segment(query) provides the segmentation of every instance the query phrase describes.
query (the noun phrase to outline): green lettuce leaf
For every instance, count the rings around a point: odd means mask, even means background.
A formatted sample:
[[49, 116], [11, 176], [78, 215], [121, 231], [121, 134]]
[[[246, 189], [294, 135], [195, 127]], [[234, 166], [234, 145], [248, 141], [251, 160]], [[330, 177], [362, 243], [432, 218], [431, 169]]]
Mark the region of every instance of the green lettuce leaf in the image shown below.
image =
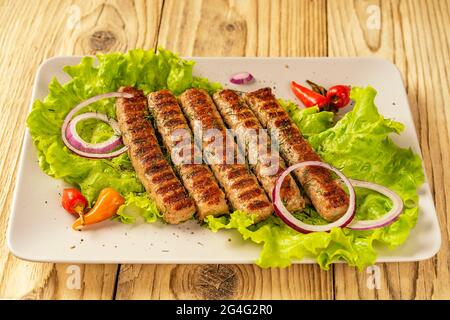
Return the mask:
[[140, 217], [142, 217], [146, 223], [151, 223], [156, 221], [158, 217], [161, 217], [161, 214], [157, 208], [155, 202], [151, 200], [146, 192], [137, 194], [131, 193], [125, 196], [125, 203], [119, 208], [117, 213], [114, 219], [126, 224], [130, 224], [135, 222]]
[[[398, 148], [388, 136], [403, 131], [402, 124], [383, 118], [378, 112], [374, 103], [376, 93], [373, 88], [353, 88], [351, 95], [355, 102], [354, 108], [335, 124], [333, 120], [334, 114], [314, 108], [300, 110], [295, 104], [289, 101], [279, 101], [323, 160], [339, 168], [349, 177], [376, 182], [394, 190], [401, 196], [405, 204], [405, 210], [396, 222], [387, 227], [371, 231], [355, 231], [337, 228], [328, 233], [322, 232], [303, 234], [296, 232], [275, 216], [254, 225], [254, 218], [239, 210], [226, 217], [207, 217], [206, 224], [213, 232], [222, 229], [235, 229], [245, 238], [262, 246], [261, 254], [256, 263], [263, 267], [287, 267], [295, 260], [307, 257], [316, 259], [322, 269], [328, 269], [331, 263], [338, 260], [344, 260], [350, 265], [360, 268], [374, 263], [377, 255], [373, 246], [376, 241], [394, 248], [403, 243], [416, 222], [418, 211], [417, 187], [423, 182], [423, 173], [420, 158], [409, 149]], [[78, 186], [92, 204], [103, 187], [112, 187], [125, 196], [126, 202], [118, 211], [115, 219], [124, 223], [133, 223], [140, 219], [148, 223], [156, 221], [160, 215], [154, 202], [148, 197], [131, 164], [126, 153], [111, 160], [95, 160], [82, 158], [69, 151], [62, 142], [60, 135], [61, 126], [65, 116], [79, 102], [98, 94], [117, 90], [120, 86], [131, 85], [148, 92], [167, 88], [178, 94], [191, 87], [203, 88], [211, 93], [221, 88], [220, 84], [211, 82], [207, 79], [192, 76], [194, 62], [184, 60], [167, 50], [159, 49], [157, 53], [138, 49], [123, 53], [99, 54], [97, 65], [93, 57], [84, 57], [78, 65], [63, 68], [72, 80], [62, 85], [55, 78], [50, 83], [48, 96], [41, 101], [36, 101], [26, 121], [38, 153], [39, 165], [46, 174]], [[379, 194], [368, 190], [357, 188], [357, 217], [371, 219], [379, 217], [391, 208], [390, 200]], [[109, 126], [99, 121], [87, 120], [78, 124], [77, 129], [84, 140], [94, 142], [106, 141], [113, 133]], [[102, 100], [85, 108], [80, 112], [97, 111], [115, 117], [114, 100]], [[298, 218], [313, 224], [323, 224], [324, 220], [311, 207], [301, 213], [297, 213]]]
[[[349, 177], [374, 182], [395, 190], [401, 197], [405, 204], [405, 209], [398, 220], [389, 226], [371, 231], [355, 231], [348, 229], [335, 228], [328, 233], [320, 232], [305, 234], [298, 233], [283, 223], [276, 217], [272, 217], [256, 225], [252, 224], [253, 220], [240, 211], [232, 213], [229, 218], [224, 217], [218, 218], [208, 217], [205, 222], [212, 231], [223, 229], [236, 229], [244, 238], [263, 245], [260, 258], [255, 262], [262, 267], [287, 267], [295, 260], [310, 257], [316, 259], [321, 268], [327, 269], [333, 261], [344, 260], [350, 265], [361, 269], [375, 262], [376, 254], [373, 244], [376, 240], [393, 248], [404, 242], [417, 221], [418, 209], [418, 201], [417, 188], [423, 183], [424, 177], [420, 158], [409, 149], [400, 148], [388, 137], [392, 133], [400, 133], [403, 129], [403, 125], [388, 119], [384, 119], [378, 112], [374, 102], [376, 92], [372, 87], [352, 89], [351, 96], [355, 103], [353, 110], [332, 126], [332, 115], [328, 112], [320, 112], [315, 108], [300, 110], [293, 103], [281, 102], [302, 132], [306, 132], [310, 143], [325, 161], [340, 169]], [[391, 207], [390, 200], [379, 194], [363, 189], [357, 188], [357, 218], [375, 219], [386, 213]], [[307, 212], [297, 216], [308, 223], [317, 224], [323, 223], [312, 207]]]
[[[78, 187], [91, 203], [95, 200], [101, 190], [106, 187], [112, 187], [125, 196], [128, 204], [140, 207], [146, 222], [153, 222], [158, 215], [154, 206], [150, 199], [140, 196], [145, 190], [138, 179], [127, 155], [124, 154], [111, 160], [95, 160], [82, 158], [69, 151], [64, 145], [61, 139], [61, 126], [66, 115], [74, 106], [92, 96], [107, 92], [115, 91], [121, 86], [129, 85], [138, 87], [146, 92], [167, 88], [178, 94], [190, 87], [199, 87], [211, 92], [220, 88], [219, 84], [210, 82], [206, 79], [192, 77], [193, 61], [184, 60], [167, 50], [160, 49], [156, 52], [137, 49], [124, 54], [120, 53], [101, 54], [97, 56], [98, 62], [96, 66], [94, 57], [84, 57], [78, 65], [67, 66], [63, 69], [72, 79], [63, 85], [53, 78], [49, 86], [49, 94], [41, 101], [36, 101], [26, 121], [38, 153], [39, 164], [43, 171], [53, 177], [64, 180]], [[83, 139], [96, 143], [108, 139], [113, 133], [109, 126], [102, 122], [94, 120], [86, 120], [78, 124], [77, 129]], [[80, 113], [95, 111], [105, 113], [109, 116], [115, 118], [114, 100], [110, 99], [96, 102], [80, 111]], [[122, 216], [119, 220], [125, 222], [132, 221], [124, 214], [128, 210], [121, 209]]]
[[296, 104], [291, 101], [283, 100], [279, 100], [281, 105], [288, 113], [290, 117], [297, 125], [302, 131], [303, 136], [308, 137], [312, 135], [317, 134], [326, 130], [332, 127], [334, 123], [333, 124], [334, 113], [332, 112], [324, 111], [320, 112], [319, 108], [315, 107], [300, 109]]

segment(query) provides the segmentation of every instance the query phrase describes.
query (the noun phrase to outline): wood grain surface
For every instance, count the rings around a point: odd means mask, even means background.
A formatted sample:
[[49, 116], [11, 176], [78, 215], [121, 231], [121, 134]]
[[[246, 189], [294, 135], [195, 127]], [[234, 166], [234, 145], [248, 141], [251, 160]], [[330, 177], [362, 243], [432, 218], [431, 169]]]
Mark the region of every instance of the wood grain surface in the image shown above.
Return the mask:
[[[76, 265], [31, 263], [17, 259], [9, 253], [4, 236], [0, 237], [0, 298], [33, 299], [297, 299], [425, 299], [450, 298], [450, 252], [449, 243], [450, 225], [446, 214], [450, 211], [450, 173], [444, 165], [450, 163], [449, 55], [450, 43], [450, 1], [398, 0], [373, 1], [329, 0], [238, 0], [234, 1], [218, 0], [189, 1], [169, 0], [141, 1], [121, 0], [70, 1], [34, 0], [10, 1], [0, 0], [0, 73], [0, 166], [0, 234], [5, 236], [33, 79], [39, 64], [48, 57], [59, 55], [92, 54], [99, 52], [124, 51], [138, 47], [147, 49], [162, 46], [186, 56], [375, 56], [391, 60], [398, 66], [406, 86], [442, 230], [442, 248], [436, 257], [419, 263], [381, 264], [376, 266], [380, 276], [378, 286], [373, 287], [371, 270], [360, 272], [343, 265], [336, 265], [326, 272], [313, 265], [297, 265], [284, 269], [264, 269], [251, 265]], [[80, 270], [81, 278], [74, 282], [72, 270]]]

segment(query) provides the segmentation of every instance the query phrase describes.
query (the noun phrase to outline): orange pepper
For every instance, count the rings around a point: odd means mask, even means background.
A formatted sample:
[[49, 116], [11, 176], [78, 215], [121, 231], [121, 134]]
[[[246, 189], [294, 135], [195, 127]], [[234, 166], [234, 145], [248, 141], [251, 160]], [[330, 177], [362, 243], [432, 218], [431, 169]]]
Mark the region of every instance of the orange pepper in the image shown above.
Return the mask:
[[84, 224], [81, 218], [79, 218], [73, 223], [72, 227], [74, 230], [78, 230], [82, 229], [85, 225], [89, 225], [97, 223], [105, 220], [110, 218], [114, 216], [121, 205], [125, 204], [125, 199], [115, 190], [111, 188], [106, 188], [101, 191], [95, 204], [93, 208], [89, 212], [84, 215]]

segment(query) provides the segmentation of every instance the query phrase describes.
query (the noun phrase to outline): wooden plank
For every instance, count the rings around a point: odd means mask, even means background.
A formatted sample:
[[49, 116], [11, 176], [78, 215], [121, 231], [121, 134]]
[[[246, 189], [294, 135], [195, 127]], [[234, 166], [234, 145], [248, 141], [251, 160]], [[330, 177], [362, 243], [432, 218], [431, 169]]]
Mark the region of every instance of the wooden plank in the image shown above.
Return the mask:
[[253, 265], [122, 265], [120, 271], [116, 299], [123, 299], [259, 299], [331, 299], [330, 293], [331, 273], [327, 273], [316, 267], [304, 265], [291, 267], [286, 269], [262, 269]]
[[265, 0], [257, 1], [253, 0], [233, 1], [220, 0], [200, 1], [180, 1], [167, 0], [165, 4], [158, 44], [168, 49], [190, 56], [327, 56], [327, 46], [324, 40], [326, 33], [326, 2], [322, 0], [309, 1], [305, 0], [291, 0], [287, 1]]
[[[327, 54], [326, 41], [325, 1], [296, 1], [187, 1], [165, 0], [161, 28], [158, 41], [159, 45], [185, 56], [323, 56]], [[333, 299], [332, 273], [322, 271], [315, 265], [296, 265], [286, 269], [262, 269], [253, 265], [123, 265], [120, 271], [116, 298], [121, 299], [295, 299]]]
[[[0, 62], [0, 73], [8, 76], [1, 79], [0, 112], [0, 184], [2, 188], [0, 195], [0, 233], [5, 235], [21, 146], [33, 80], [39, 64], [48, 57], [57, 55], [92, 54], [100, 51], [125, 50], [136, 47], [152, 48], [155, 46], [162, 1], [59, 1], [0, 1], [0, 46], [2, 50], [2, 58]], [[57, 264], [45, 264], [28, 262], [17, 259], [10, 254], [3, 236], [0, 240], [0, 298], [63, 299], [111, 299], [113, 295], [117, 269], [117, 265], [106, 265], [72, 266]], [[66, 283], [73, 282], [72, 277], [80, 270], [80, 289], [69, 289], [77, 286]]]
[[[417, 1], [413, 0], [403, 1], [364, 1], [328, 0], [328, 17], [329, 53], [333, 56], [358, 55], [383, 57], [392, 61], [399, 67], [408, 91], [408, 95], [420, 141], [427, 175], [432, 188], [442, 232], [442, 246], [438, 255], [429, 260], [417, 263], [380, 264], [380, 290], [369, 289], [367, 284], [372, 274], [360, 273], [343, 265], [335, 266], [335, 291], [337, 299], [361, 298], [366, 299], [448, 299], [450, 295], [448, 285], [450, 278], [449, 222], [446, 214], [450, 209], [450, 183], [450, 172], [443, 166], [450, 163], [450, 112], [446, 105], [450, 98], [448, 65], [449, 57], [450, 37], [447, 31], [450, 26], [450, 1]], [[381, 22], [380, 29], [371, 29], [376, 26], [375, 20], [378, 9], [381, 14]]]

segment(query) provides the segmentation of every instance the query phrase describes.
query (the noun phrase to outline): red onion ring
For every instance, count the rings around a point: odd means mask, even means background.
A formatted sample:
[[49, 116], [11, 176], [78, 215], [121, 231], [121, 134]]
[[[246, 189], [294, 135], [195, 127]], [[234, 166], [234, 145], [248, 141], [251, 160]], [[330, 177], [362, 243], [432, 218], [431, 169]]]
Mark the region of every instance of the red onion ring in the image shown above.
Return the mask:
[[254, 78], [253, 75], [247, 72], [239, 72], [241, 73], [237, 73], [231, 76], [230, 81], [231, 83], [239, 85], [251, 82]]
[[370, 189], [378, 192], [384, 195], [392, 200], [393, 206], [391, 210], [380, 218], [375, 220], [361, 220], [355, 221], [346, 227], [355, 230], [368, 230], [383, 227], [388, 225], [395, 221], [399, 216], [403, 210], [403, 202], [399, 195], [393, 191], [383, 186], [374, 183], [363, 181], [350, 179], [351, 184], [356, 187], [360, 187]]
[[[73, 146], [68, 139], [67, 135], [68, 128], [71, 121], [74, 115], [83, 108], [93, 103], [103, 99], [114, 98], [131, 98], [134, 96], [130, 93], [112, 92], [103, 94], [97, 95], [86, 100], [82, 102], [73, 108], [67, 115], [64, 120], [61, 130], [61, 136], [64, 144], [73, 152], [83, 157], [97, 159], [112, 158], [117, 156], [127, 151], [128, 148], [125, 146], [122, 148], [113, 152], [107, 153], [93, 153], [80, 150]], [[118, 126], [112, 129], [120, 135], [120, 130], [118, 130]], [[72, 130], [72, 132], [76, 132], [76, 130]], [[102, 115], [106, 117], [108, 116]], [[109, 121], [106, 122], [110, 123]]]
[[[289, 167], [281, 173], [276, 182], [275, 189], [274, 187], [272, 197], [274, 200], [274, 206], [275, 212], [281, 219], [284, 222], [293, 229], [302, 233], [329, 231], [333, 228], [338, 227], [345, 227], [353, 220], [356, 210], [356, 197], [354, 189], [348, 178], [341, 172], [328, 164], [318, 161], [305, 161]], [[280, 193], [281, 186], [283, 181], [288, 174], [293, 171], [308, 166], [317, 166], [325, 168], [334, 172], [342, 179], [349, 191], [349, 206], [345, 214], [337, 220], [331, 223], [324, 225], [313, 225], [307, 224], [299, 220], [290, 213], [285, 207], [281, 200]]]
[[[121, 137], [120, 138], [121, 133], [117, 121], [101, 113], [89, 112], [78, 115], [70, 121], [66, 131], [66, 137], [70, 145], [76, 149], [83, 152], [99, 154], [104, 154], [109, 152], [115, 149], [122, 144]], [[82, 121], [87, 119], [94, 119], [102, 121], [109, 124], [114, 131], [114, 135], [107, 140], [103, 142], [94, 144], [89, 143], [81, 138], [78, 133], [76, 129], [77, 124]]]

